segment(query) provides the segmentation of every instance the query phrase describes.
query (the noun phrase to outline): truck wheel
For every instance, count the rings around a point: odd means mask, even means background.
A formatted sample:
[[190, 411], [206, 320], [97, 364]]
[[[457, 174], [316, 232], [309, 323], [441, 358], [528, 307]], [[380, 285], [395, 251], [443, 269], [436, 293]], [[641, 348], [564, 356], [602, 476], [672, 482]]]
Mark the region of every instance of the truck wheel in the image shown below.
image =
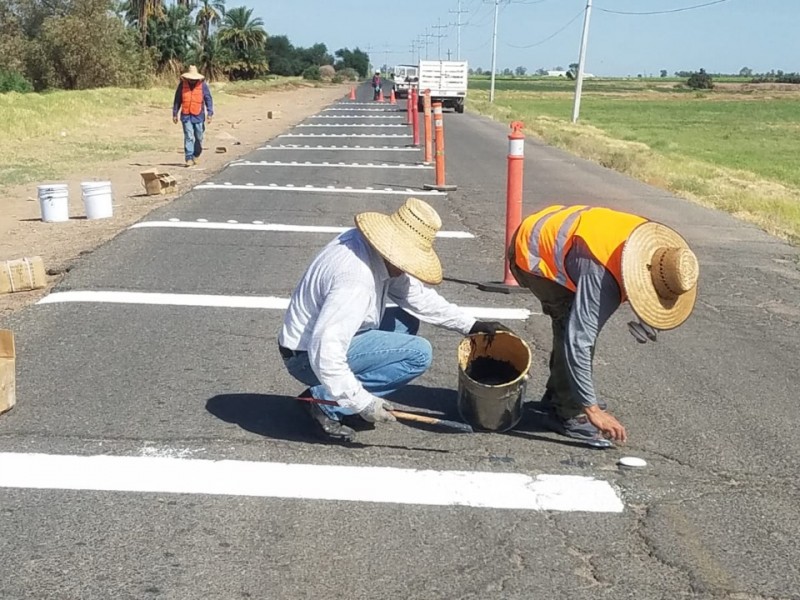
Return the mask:
[[462, 114], [464, 111], [465, 107], [464, 103], [460, 103], [455, 106], [456, 113]]

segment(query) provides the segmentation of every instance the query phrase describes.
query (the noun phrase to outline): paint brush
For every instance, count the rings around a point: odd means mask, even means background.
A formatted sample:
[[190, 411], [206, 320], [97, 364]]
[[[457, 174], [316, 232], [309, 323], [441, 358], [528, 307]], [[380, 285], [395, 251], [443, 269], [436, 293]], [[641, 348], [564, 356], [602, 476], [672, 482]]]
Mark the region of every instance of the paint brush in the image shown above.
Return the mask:
[[[474, 433], [473, 428], [468, 424], [456, 421], [443, 419], [426, 415], [396, 410], [390, 410], [391, 414], [398, 420], [410, 421], [447, 428], [462, 433]], [[305, 397], [298, 397], [297, 400], [313, 403], [334, 406], [338, 406], [338, 402]]]

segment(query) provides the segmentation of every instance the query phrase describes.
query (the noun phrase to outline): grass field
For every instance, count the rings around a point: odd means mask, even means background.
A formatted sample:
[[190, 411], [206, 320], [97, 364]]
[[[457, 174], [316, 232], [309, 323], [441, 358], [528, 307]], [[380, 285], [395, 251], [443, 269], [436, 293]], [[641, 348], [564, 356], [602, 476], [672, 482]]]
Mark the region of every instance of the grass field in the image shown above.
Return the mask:
[[731, 212], [795, 242], [800, 241], [800, 169], [796, 168], [800, 145], [800, 86], [762, 86], [724, 82], [712, 91], [693, 91], [683, 87], [678, 79], [586, 80], [578, 125], [571, 124], [574, 82], [548, 79], [497, 80], [494, 106], [488, 102], [488, 79], [470, 80], [469, 109], [503, 120], [519, 119], [525, 122], [527, 131], [554, 145], [699, 202]]
[[[127, 123], [131, 116], [141, 115], [146, 119], [156, 111], [163, 112], [165, 126], [170, 125], [172, 101], [175, 87], [171, 86], [143, 90], [110, 88], [78, 91], [58, 91], [41, 94], [0, 93], [0, 186], [56, 179], [82, 167], [106, 160], [112, 160], [141, 151], [163, 151], [175, 146], [175, 137], [139, 131]], [[269, 89], [310, 84], [298, 78], [277, 78], [272, 80], [210, 85], [215, 103], [223, 108], [235, 95], [256, 95]]]

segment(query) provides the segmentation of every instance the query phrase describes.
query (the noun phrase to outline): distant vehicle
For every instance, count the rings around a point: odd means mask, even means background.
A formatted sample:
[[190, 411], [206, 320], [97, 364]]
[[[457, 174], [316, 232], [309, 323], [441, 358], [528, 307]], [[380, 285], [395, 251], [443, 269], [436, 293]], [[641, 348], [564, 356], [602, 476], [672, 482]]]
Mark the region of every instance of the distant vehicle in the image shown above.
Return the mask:
[[398, 65], [392, 68], [393, 89], [397, 98], [407, 98], [412, 83], [416, 83], [418, 78], [418, 67], [415, 65]]
[[419, 61], [419, 90], [421, 95], [426, 89], [431, 89], [431, 102], [441, 102], [444, 108], [452, 108], [459, 113], [463, 113], [467, 94], [468, 74], [468, 63], [464, 61]]

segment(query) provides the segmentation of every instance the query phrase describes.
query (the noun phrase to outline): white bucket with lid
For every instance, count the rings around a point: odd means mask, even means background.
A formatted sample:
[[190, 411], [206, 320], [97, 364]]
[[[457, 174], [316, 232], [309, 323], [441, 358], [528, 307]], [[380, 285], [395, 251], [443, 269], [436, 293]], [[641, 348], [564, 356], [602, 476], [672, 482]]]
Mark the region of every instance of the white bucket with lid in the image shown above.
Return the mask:
[[84, 182], [81, 184], [82, 192], [82, 197], [85, 209], [86, 218], [90, 220], [95, 219], [110, 218], [113, 214], [112, 195], [111, 182], [107, 181], [94, 182]]
[[69, 193], [67, 184], [49, 184], [37, 186], [42, 221], [47, 222], [64, 222], [69, 220]]

